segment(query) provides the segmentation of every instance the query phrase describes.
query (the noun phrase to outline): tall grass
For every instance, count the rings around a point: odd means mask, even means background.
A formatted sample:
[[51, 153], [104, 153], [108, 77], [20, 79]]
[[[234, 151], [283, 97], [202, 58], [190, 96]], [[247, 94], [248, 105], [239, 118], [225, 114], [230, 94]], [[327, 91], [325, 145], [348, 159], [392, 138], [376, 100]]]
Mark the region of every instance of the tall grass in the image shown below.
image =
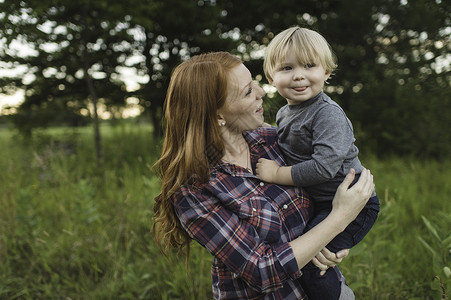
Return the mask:
[[152, 165], [157, 156], [159, 145], [152, 140], [150, 129], [144, 126], [135, 125], [102, 128], [103, 140], [103, 160], [99, 165], [95, 160], [91, 133], [89, 129], [72, 130], [60, 129], [38, 132], [31, 141], [22, 141], [10, 132], [1, 131], [0, 136], [1, 152], [0, 167], [0, 299], [195, 299], [210, 292], [207, 256], [201, 251], [193, 251], [190, 278], [185, 277], [184, 260], [173, 256], [171, 264], [160, 254], [151, 235], [151, 223], [153, 199], [159, 189], [159, 183], [152, 171]]
[[[442, 299], [444, 289], [449, 298], [451, 291], [451, 279], [450, 274], [446, 275], [446, 267], [451, 266], [451, 185], [449, 179], [451, 175], [451, 164], [450, 160], [440, 162], [436, 161], [421, 161], [410, 158], [393, 158], [382, 161], [378, 161], [373, 158], [365, 162], [375, 176], [376, 186], [381, 202], [381, 211], [375, 226], [364, 240], [352, 250], [350, 255], [340, 266], [350, 285], [356, 291], [357, 299]], [[429, 220], [437, 230], [437, 237], [433, 235], [424, 220]], [[430, 250], [443, 254], [439, 261]], [[425, 240], [431, 247], [429, 251], [419, 239]]]
[[[159, 153], [159, 142], [153, 141], [150, 127], [138, 124], [123, 124], [102, 127], [103, 158], [101, 163], [96, 163], [91, 128], [71, 129], [59, 128], [37, 132], [26, 142], [7, 129], [0, 132], [0, 299], [211, 299], [210, 256], [205, 250], [193, 243], [189, 264], [189, 274], [186, 274], [184, 256], [172, 255], [167, 259], [158, 251], [151, 234], [153, 197], [159, 192], [159, 183], [151, 168]], [[382, 161], [370, 157], [363, 160], [375, 176], [382, 207], [379, 218], [374, 228], [361, 244], [355, 247], [340, 267], [359, 299], [441, 299], [443, 288], [449, 297], [450, 277], [446, 268], [450, 266], [450, 244], [451, 212], [450, 193], [451, 160], [441, 162], [399, 158], [393, 158]]]

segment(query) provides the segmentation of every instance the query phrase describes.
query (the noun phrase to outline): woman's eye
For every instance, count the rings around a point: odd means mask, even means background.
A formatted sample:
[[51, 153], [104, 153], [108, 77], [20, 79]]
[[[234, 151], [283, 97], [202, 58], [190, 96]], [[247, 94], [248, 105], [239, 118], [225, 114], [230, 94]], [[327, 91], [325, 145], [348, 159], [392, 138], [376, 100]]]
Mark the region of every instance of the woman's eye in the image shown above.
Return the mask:
[[252, 90], [252, 88], [250, 85], [245, 95], [247, 96], [251, 94]]

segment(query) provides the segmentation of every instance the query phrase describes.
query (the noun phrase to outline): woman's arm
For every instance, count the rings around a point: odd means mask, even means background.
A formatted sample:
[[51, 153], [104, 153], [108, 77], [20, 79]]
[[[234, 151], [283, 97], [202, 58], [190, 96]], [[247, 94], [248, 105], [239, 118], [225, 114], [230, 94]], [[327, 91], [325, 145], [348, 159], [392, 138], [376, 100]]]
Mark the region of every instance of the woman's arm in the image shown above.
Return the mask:
[[348, 188], [355, 176], [355, 172], [352, 168], [343, 182], [338, 188], [333, 201], [333, 208], [330, 214], [320, 223], [307, 232], [294, 240], [290, 243], [298, 264], [299, 269], [303, 267], [325, 247], [334, 237], [340, 233], [355, 219], [370, 197], [374, 188], [373, 177], [368, 169], [364, 169], [358, 181], [353, 187]]
[[[291, 247], [287, 242], [280, 241], [269, 243], [261, 238], [257, 230], [247, 219], [246, 215], [241, 216], [227, 207], [220, 201], [219, 196], [223, 199], [229, 196], [220, 195], [218, 190], [214, 191], [207, 189], [203, 189], [204, 193], [194, 187], [185, 187], [182, 193], [177, 193], [174, 202], [175, 211], [183, 227], [191, 237], [203, 246], [214, 256], [226, 266], [231, 276], [238, 277], [254, 289], [265, 293], [273, 291], [283, 286], [283, 282], [289, 279], [297, 279], [301, 274]], [[273, 216], [276, 223], [280, 220], [275, 210]], [[225, 188], [230, 188], [230, 184], [225, 184]], [[276, 224], [267, 226], [281, 226]], [[266, 216], [271, 218], [271, 213]]]

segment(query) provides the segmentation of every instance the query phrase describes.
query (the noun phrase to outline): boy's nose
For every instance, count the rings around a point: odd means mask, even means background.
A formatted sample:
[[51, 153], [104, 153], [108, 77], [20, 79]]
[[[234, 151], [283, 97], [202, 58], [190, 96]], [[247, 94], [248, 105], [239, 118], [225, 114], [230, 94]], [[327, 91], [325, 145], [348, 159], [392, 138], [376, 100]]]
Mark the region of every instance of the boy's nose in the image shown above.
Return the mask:
[[300, 71], [296, 71], [294, 74], [293, 79], [296, 80], [300, 80], [304, 79], [304, 77], [303, 73], [299, 70]]

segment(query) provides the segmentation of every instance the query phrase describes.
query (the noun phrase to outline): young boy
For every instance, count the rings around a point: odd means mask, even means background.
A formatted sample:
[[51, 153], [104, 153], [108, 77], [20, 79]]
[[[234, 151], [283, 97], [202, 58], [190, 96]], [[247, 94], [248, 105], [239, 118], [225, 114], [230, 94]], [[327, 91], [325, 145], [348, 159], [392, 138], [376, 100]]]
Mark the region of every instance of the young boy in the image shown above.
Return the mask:
[[[351, 168], [356, 170], [356, 179], [364, 168], [358, 158], [358, 149], [355, 145], [352, 125], [342, 109], [322, 91], [324, 84], [336, 67], [336, 60], [328, 43], [319, 33], [305, 28], [293, 27], [278, 34], [268, 45], [264, 61], [264, 72], [269, 81], [287, 101], [287, 105], [283, 106], [277, 113], [276, 120], [278, 127], [279, 145], [290, 167], [281, 167], [271, 160], [260, 159], [256, 171], [258, 176], [265, 181], [279, 184], [300, 186], [306, 190], [314, 201], [315, 215], [308, 225], [307, 230], [321, 222], [331, 211], [333, 198], [338, 186]], [[345, 230], [326, 246], [332, 252], [350, 248], [360, 242], [374, 224], [379, 210], [379, 199], [374, 192], [373, 195], [359, 215]], [[322, 277], [319, 269], [310, 262], [303, 270], [302, 280], [303, 286], [310, 299], [340, 299], [340, 283], [332, 267]]]

